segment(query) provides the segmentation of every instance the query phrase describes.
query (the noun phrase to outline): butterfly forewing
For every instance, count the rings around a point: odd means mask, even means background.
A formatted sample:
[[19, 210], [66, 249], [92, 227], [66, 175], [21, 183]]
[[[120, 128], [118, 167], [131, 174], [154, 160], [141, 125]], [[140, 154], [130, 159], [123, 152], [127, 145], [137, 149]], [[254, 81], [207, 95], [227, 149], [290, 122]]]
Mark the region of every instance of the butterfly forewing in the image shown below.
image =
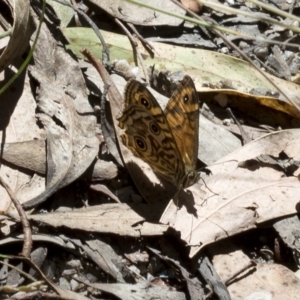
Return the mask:
[[187, 186], [195, 182], [198, 178], [196, 170], [198, 151], [199, 118], [199, 101], [193, 80], [189, 76], [185, 76], [183, 80], [171, 97], [166, 107], [164, 112], [174, 137], [183, 161], [187, 175], [187, 176], [196, 177], [188, 179], [184, 186]]
[[130, 149], [136, 157], [139, 157], [149, 164], [154, 171], [158, 173], [170, 182], [176, 185], [181, 181], [185, 173], [185, 168], [182, 158], [171, 129], [163, 111], [154, 97], [139, 81], [131, 80], [127, 85], [125, 89], [125, 106], [123, 114], [119, 119], [119, 127], [125, 130], [121, 138], [126, 147]]

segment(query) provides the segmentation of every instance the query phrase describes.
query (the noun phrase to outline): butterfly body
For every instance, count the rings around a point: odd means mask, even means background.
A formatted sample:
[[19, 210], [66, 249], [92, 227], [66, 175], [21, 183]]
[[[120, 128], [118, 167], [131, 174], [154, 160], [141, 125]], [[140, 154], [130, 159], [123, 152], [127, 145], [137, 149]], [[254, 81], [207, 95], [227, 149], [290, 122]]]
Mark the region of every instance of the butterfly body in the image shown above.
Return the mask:
[[119, 127], [125, 131], [121, 136], [123, 144], [136, 156], [142, 159], [149, 164], [153, 171], [179, 188], [185, 188], [195, 183], [199, 178], [196, 168], [198, 148], [199, 104], [197, 94], [192, 80], [189, 76], [185, 76], [178, 88], [173, 94], [163, 112], [157, 101], [144, 85], [137, 81], [133, 80], [129, 81], [125, 89], [125, 107], [122, 115], [119, 119]]

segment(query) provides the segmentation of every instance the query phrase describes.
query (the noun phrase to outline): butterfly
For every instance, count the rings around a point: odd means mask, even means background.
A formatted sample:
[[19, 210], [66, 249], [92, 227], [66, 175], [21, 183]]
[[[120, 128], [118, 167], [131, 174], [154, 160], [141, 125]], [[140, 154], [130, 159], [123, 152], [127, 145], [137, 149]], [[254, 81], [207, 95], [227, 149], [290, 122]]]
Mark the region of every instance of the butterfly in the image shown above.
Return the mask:
[[136, 156], [148, 163], [154, 172], [175, 186], [179, 189], [189, 187], [199, 180], [199, 175], [196, 169], [198, 151], [199, 117], [199, 101], [193, 80], [187, 74], [169, 100], [164, 112], [155, 98], [143, 84], [138, 81], [134, 80], [129, 81], [125, 88], [125, 100], [124, 109], [122, 115], [118, 118], [119, 126], [124, 131], [121, 135], [121, 139], [124, 145]]

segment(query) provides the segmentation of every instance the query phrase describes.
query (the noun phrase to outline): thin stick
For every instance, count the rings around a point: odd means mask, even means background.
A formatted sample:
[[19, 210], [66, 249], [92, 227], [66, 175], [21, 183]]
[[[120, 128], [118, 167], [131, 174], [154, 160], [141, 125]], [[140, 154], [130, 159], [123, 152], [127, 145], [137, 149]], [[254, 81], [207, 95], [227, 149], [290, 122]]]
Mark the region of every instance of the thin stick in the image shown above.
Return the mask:
[[226, 110], [229, 115], [234, 121], [237, 125], [241, 133], [242, 139], [242, 144], [244, 145], [252, 141], [251, 140], [250, 138], [244, 129], [236, 118], [232, 112], [230, 108], [226, 108]]
[[32, 235], [30, 225], [25, 212], [23, 208], [20, 204], [14, 193], [9, 186], [4, 180], [1, 175], [0, 178], [0, 183], [6, 190], [17, 210], [22, 224], [24, 236], [24, 240], [22, 252], [22, 256], [29, 257], [31, 252], [32, 246]]
[[252, 259], [249, 263], [233, 274], [228, 278], [225, 280], [224, 281], [225, 285], [228, 286], [230, 281], [231, 281], [239, 275], [248, 269], [252, 268], [250, 267], [254, 267], [258, 264], [254, 261]]
[[[115, 22], [119, 25], [128, 37], [134, 50], [135, 55], [136, 54], [142, 68], [144, 74], [145, 80], [149, 85], [149, 77], [145, 66], [143, 61], [142, 57], [138, 48], [138, 45], [131, 34], [125, 26], [119, 20], [115, 18]], [[136, 63], [137, 65], [137, 62]]]
[[83, 17], [88, 23], [92, 28], [99, 39], [101, 43], [103, 48], [102, 53], [102, 61], [105, 66], [107, 65], [110, 60], [109, 53], [109, 49], [100, 31], [97, 26], [82, 10], [78, 9], [66, 1], [64, 0], [53, 0], [64, 5], [72, 8], [75, 12]]
[[139, 39], [146, 49], [148, 49], [150, 52], [151, 57], [154, 57], [154, 48], [148, 41], [143, 38], [137, 30], [135, 26], [133, 24], [129, 23], [127, 23], [128, 27], [132, 28], [131, 29]]
[[[29, 274], [25, 272], [19, 268], [13, 265], [2, 260], [0, 260], [0, 264], [5, 265], [16, 271], [21, 274], [25, 277], [26, 277], [30, 280], [34, 282], [38, 281], [37, 280]], [[9, 257], [11, 256], [0, 256], [5, 258], [7, 259], [11, 258]]]

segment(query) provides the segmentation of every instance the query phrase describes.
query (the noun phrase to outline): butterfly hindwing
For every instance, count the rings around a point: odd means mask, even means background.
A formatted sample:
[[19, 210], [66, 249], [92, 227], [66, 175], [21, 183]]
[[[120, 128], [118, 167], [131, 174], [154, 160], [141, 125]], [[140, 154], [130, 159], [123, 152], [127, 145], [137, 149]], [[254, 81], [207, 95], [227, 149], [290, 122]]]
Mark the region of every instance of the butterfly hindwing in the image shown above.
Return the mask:
[[186, 75], [181, 83], [171, 97], [164, 111], [165, 115], [174, 137], [178, 148], [185, 166], [186, 173], [191, 173], [191, 176], [196, 176], [196, 168], [198, 152], [199, 120], [199, 102], [195, 86], [193, 81], [190, 77]]

